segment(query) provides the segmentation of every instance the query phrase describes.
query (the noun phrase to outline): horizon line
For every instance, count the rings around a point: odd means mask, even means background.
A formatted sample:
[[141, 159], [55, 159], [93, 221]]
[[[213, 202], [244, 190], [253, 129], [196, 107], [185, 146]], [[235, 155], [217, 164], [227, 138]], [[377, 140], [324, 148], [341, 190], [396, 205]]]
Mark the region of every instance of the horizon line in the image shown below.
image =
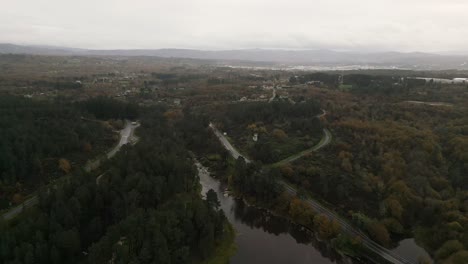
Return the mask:
[[59, 45], [39, 44], [32, 44], [9, 42], [0, 42], [0, 45], [9, 45], [27, 47], [47, 48], [51, 49], [55, 48], [64, 49], [71, 49], [87, 51], [121, 51], [156, 50], [188, 50], [210, 52], [235, 51], [246, 51], [250, 50], [269, 51], [298, 51], [296, 52], [305, 51], [328, 51], [340, 53], [351, 53], [370, 54], [389, 53], [412, 54], [418, 54], [416, 53], [431, 55], [454, 56], [468, 56], [468, 51], [423, 51], [417, 50], [411, 51], [389, 50], [374, 50], [366, 51], [358, 49], [344, 49], [322, 48], [278, 48], [264, 47], [242, 48], [222, 48], [218, 49], [200, 48], [167, 47], [153, 48], [84, 48], [65, 45], [63, 46]]

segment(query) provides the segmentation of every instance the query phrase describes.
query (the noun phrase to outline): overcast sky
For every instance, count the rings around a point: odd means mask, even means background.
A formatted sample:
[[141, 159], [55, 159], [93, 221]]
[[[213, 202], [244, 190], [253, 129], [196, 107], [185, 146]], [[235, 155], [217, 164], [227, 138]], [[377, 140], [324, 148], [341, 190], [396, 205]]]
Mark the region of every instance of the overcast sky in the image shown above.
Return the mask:
[[462, 0], [78, 0], [0, 0], [0, 43], [35, 44], [104, 49], [125, 48], [184, 48], [217, 49], [266, 48], [304, 49], [375, 50], [417, 51], [435, 52], [446, 51], [468, 51], [468, 0]]

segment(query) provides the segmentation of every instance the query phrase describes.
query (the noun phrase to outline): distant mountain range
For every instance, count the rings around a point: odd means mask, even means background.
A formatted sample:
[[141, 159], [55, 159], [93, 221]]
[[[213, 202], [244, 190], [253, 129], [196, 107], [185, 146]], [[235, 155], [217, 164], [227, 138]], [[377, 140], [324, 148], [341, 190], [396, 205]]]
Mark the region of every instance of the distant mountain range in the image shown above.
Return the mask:
[[24, 54], [47, 55], [78, 56], [152, 56], [168, 58], [186, 58], [225, 61], [239, 61], [266, 62], [274, 64], [317, 66], [342, 66], [353, 65], [386, 68], [427, 69], [455, 69], [468, 70], [468, 55], [445, 55], [415, 52], [410, 53], [394, 52], [367, 53], [363, 52], [344, 52], [328, 50], [290, 50], [256, 49], [228, 50], [215, 51], [188, 49], [144, 49], [100, 50], [70, 48], [47, 46], [26, 46], [11, 44], [0, 44], [0, 54]]

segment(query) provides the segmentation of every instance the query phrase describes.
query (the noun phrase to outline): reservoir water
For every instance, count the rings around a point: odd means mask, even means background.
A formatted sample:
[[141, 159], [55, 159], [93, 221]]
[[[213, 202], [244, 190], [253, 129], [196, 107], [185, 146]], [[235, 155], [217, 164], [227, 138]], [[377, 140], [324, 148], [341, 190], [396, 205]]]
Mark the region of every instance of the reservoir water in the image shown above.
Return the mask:
[[414, 238], [406, 238], [408, 239], [401, 240], [396, 248], [392, 249], [392, 251], [403, 257], [408, 260], [413, 262], [414, 263], [418, 263], [421, 258], [425, 260], [432, 261], [431, 257], [430, 256], [423, 248], [416, 244]]
[[337, 263], [344, 263], [342, 257], [333, 250], [330, 245], [315, 239], [313, 233], [280, 217], [275, 216], [268, 212], [245, 204], [242, 200], [236, 199], [224, 193], [225, 187], [221, 182], [210, 176], [209, 171], [199, 163], [197, 161], [196, 165], [198, 169], [203, 196], [209, 189], [213, 189], [217, 194], [220, 201], [221, 207], [230, 223], [233, 225], [237, 233], [235, 241], [237, 246], [237, 251], [231, 259], [231, 264], [256, 264], [260, 263], [279, 264], [287, 263], [290, 264], [309, 264], [314, 263], [318, 264]]

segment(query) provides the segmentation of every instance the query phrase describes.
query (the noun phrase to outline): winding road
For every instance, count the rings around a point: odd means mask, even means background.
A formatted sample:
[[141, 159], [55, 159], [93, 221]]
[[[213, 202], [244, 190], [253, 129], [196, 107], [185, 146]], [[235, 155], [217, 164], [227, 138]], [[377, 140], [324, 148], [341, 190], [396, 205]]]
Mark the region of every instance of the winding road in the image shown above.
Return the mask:
[[[407, 260], [391, 251], [375, 242], [360, 230], [350, 224], [344, 219], [338, 215], [332, 210], [323, 206], [317, 201], [310, 198], [305, 198], [304, 201], [312, 207], [317, 212], [325, 215], [330, 219], [336, 220], [340, 225], [343, 232], [354, 237], [358, 237], [362, 240], [362, 245], [375, 254], [379, 255], [382, 258], [391, 263], [402, 264], [416, 264], [408, 260]], [[296, 160], [311, 152], [317, 151], [330, 143], [332, 138], [331, 132], [327, 129], [324, 129], [324, 135], [319, 143], [313, 147], [283, 160], [273, 165], [279, 165], [288, 163]], [[238, 152], [221, 132], [210, 122], [210, 127], [223, 145], [231, 154], [233, 158], [243, 157], [247, 163], [252, 162], [250, 160]], [[297, 189], [284, 181], [279, 182], [282, 184], [287, 192], [292, 195], [297, 195]], [[324, 112], [314, 117], [318, 118], [324, 117], [327, 114], [325, 110], [321, 110]]]
[[308, 154], [316, 151], [324, 147], [330, 143], [332, 138], [331, 132], [328, 129], [324, 128], [323, 131], [324, 134], [320, 142], [311, 148], [303, 151], [297, 154], [291, 156], [272, 165], [275, 166], [280, 166], [294, 161]]
[[272, 97], [267, 101], [270, 103], [275, 99], [276, 95], [276, 89], [277, 88], [273, 87], [272, 93]]
[[[124, 128], [120, 132], [120, 139], [118, 144], [106, 154], [106, 157], [109, 158], [113, 157], [120, 149], [124, 145], [128, 143], [136, 142], [137, 138], [134, 135], [134, 130], [139, 127], [139, 123], [134, 124], [128, 120], [126, 120], [126, 124]], [[2, 215], [4, 220], [10, 220], [14, 218], [26, 208], [32, 207], [38, 203], [38, 199], [37, 195], [34, 195], [28, 199], [21, 204], [9, 210]], [[87, 163], [85, 167], [84, 166], [85, 171], [89, 172], [99, 167], [101, 159], [98, 160]], [[103, 174], [98, 177], [97, 182], [99, 179]]]

